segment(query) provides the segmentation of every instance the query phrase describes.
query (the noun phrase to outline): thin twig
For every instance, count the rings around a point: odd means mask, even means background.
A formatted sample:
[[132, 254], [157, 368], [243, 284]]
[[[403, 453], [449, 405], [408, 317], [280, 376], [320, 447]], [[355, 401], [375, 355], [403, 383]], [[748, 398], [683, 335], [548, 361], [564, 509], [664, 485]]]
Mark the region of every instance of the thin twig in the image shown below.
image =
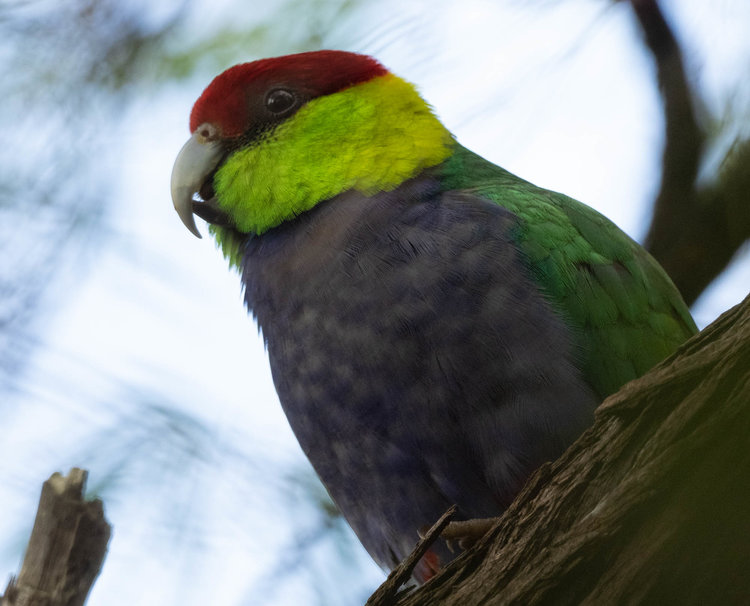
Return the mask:
[[415, 567], [431, 546], [439, 537], [457, 511], [457, 505], [452, 505], [419, 541], [410, 555], [395, 569], [391, 572], [386, 580], [367, 601], [365, 606], [388, 606], [395, 598], [399, 590], [410, 578]]

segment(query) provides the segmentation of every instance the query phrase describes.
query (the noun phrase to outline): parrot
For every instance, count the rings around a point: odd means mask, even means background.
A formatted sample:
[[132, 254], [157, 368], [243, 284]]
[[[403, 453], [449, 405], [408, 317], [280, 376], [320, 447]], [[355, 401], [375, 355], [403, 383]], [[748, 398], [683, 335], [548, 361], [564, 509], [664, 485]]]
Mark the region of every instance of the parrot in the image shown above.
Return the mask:
[[[203, 218], [220, 251], [240, 276], [246, 305], [262, 333], [278, 398], [297, 440], [337, 507], [372, 558], [386, 570], [395, 568], [414, 548], [420, 533], [455, 503], [458, 519], [493, 518], [505, 511], [531, 474], [545, 462], [557, 459], [593, 422], [596, 407], [625, 383], [642, 375], [696, 332], [696, 326], [677, 288], [650, 254], [603, 215], [570, 197], [534, 185], [463, 147], [413, 86], [369, 55], [336, 50], [318, 50], [236, 64], [214, 78], [197, 99], [189, 116], [190, 136], [176, 157], [171, 177], [172, 204], [188, 231], [201, 238], [194, 217]], [[417, 582], [425, 582], [456, 556], [444, 539], [433, 544], [412, 573]]]

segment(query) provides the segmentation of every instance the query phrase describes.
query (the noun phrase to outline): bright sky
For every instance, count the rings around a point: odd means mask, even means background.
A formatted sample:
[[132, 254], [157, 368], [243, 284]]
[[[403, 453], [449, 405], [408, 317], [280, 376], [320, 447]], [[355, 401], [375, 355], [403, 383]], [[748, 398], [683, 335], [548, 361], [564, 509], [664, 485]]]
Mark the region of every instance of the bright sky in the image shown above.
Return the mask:
[[[138, 485], [149, 466], [166, 465], [180, 453], [159, 450], [158, 435], [133, 444], [132, 456], [121, 462], [118, 489], [103, 488], [107, 516], [115, 526], [109, 554], [90, 605], [254, 604], [255, 582], [277, 565], [279, 549], [293, 540], [288, 529], [315, 522], [316, 510], [285, 493], [283, 506], [277, 502], [280, 489], [269, 474], [306, 467], [275, 397], [263, 345], [243, 307], [238, 276], [230, 271], [208, 237], [198, 241], [186, 231], [172, 209], [168, 188], [173, 159], [187, 136], [187, 115], [209, 77], [167, 90], [155, 99], [142, 99], [123, 120], [121, 165], [108, 227], [114, 235], [48, 326], [49, 342], [33, 359], [28, 380], [29, 390], [0, 443], [0, 503], [0, 543], [6, 550], [5, 575], [15, 566], [13, 547], [24, 541], [19, 529], [28, 527], [42, 481], [53, 471], [78, 464], [91, 470], [90, 484], [113, 464], [80, 446], [108, 427], [114, 437], [119, 423], [136, 423], [126, 404], [153, 393], [204, 422], [222, 442], [184, 471], [186, 482]], [[332, 35], [330, 45], [376, 54], [391, 70], [414, 82], [461, 143], [537, 184], [569, 194], [600, 210], [637, 239], [643, 236], [651, 198], [656, 190], [662, 139], [659, 100], [651, 80], [649, 60], [633, 41], [634, 24], [624, 3], [578, 0], [530, 3], [471, 0], [462, 3], [385, 0], [366, 6]], [[748, 12], [740, 0], [718, 3], [710, 11], [698, 2], [665, 3], [687, 43], [689, 61], [709, 91], [709, 104], [716, 110], [747, 65], [750, 49], [746, 32]], [[748, 251], [700, 301], [693, 311], [702, 326], [748, 294], [750, 258]], [[341, 605], [361, 601], [383, 576], [358, 547], [348, 557], [358, 563], [360, 579], [340, 595]], [[306, 604], [314, 594], [306, 577], [296, 576], [274, 592], [265, 604]], [[315, 557], [331, 556], [335, 547], [324, 543]], [[245, 457], [259, 461], [262, 468], [244, 465]], [[187, 530], [174, 520], [186, 514]], [[197, 545], [204, 550], [197, 559], [190, 555]], [[226, 452], [238, 454], [228, 465]], [[238, 55], [237, 62], [257, 58]]]

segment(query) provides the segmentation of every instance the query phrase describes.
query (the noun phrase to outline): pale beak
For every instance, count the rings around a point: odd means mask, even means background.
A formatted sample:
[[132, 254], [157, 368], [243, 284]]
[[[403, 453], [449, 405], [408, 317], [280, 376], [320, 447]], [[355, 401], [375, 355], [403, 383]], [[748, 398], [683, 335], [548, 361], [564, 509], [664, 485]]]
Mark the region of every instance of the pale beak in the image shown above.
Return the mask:
[[171, 177], [171, 194], [174, 207], [183, 223], [195, 236], [201, 239], [201, 235], [196, 226], [193, 213], [193, 195], [199, 191], [205, 181], [217, 166], [223, 154], [220, 144], [216, 139], [205, 137], [206, 129], [199, 127], [181, 149], [175, 161]]

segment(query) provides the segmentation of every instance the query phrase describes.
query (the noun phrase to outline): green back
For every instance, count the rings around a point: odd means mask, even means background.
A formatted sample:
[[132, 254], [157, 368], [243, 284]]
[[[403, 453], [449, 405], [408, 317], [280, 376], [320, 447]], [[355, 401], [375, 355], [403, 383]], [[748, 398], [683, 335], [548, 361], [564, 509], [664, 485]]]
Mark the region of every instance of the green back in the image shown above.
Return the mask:
[[696, 331], [696, 327], [678, 291], [660, 265], [641, 247], [610, 221], [591, 208], [564, 195], [536, 187], [456, 144], [455, 154], [441, 166], [444, 188], [468, 190], [493, 201], [519, 216], [518, 243], [536, 280], [553, 305], [573, 328], [577, 336], [584, 376], [602, 398], [618, 389], [626, 382], [641, 375], [667, 356]]

